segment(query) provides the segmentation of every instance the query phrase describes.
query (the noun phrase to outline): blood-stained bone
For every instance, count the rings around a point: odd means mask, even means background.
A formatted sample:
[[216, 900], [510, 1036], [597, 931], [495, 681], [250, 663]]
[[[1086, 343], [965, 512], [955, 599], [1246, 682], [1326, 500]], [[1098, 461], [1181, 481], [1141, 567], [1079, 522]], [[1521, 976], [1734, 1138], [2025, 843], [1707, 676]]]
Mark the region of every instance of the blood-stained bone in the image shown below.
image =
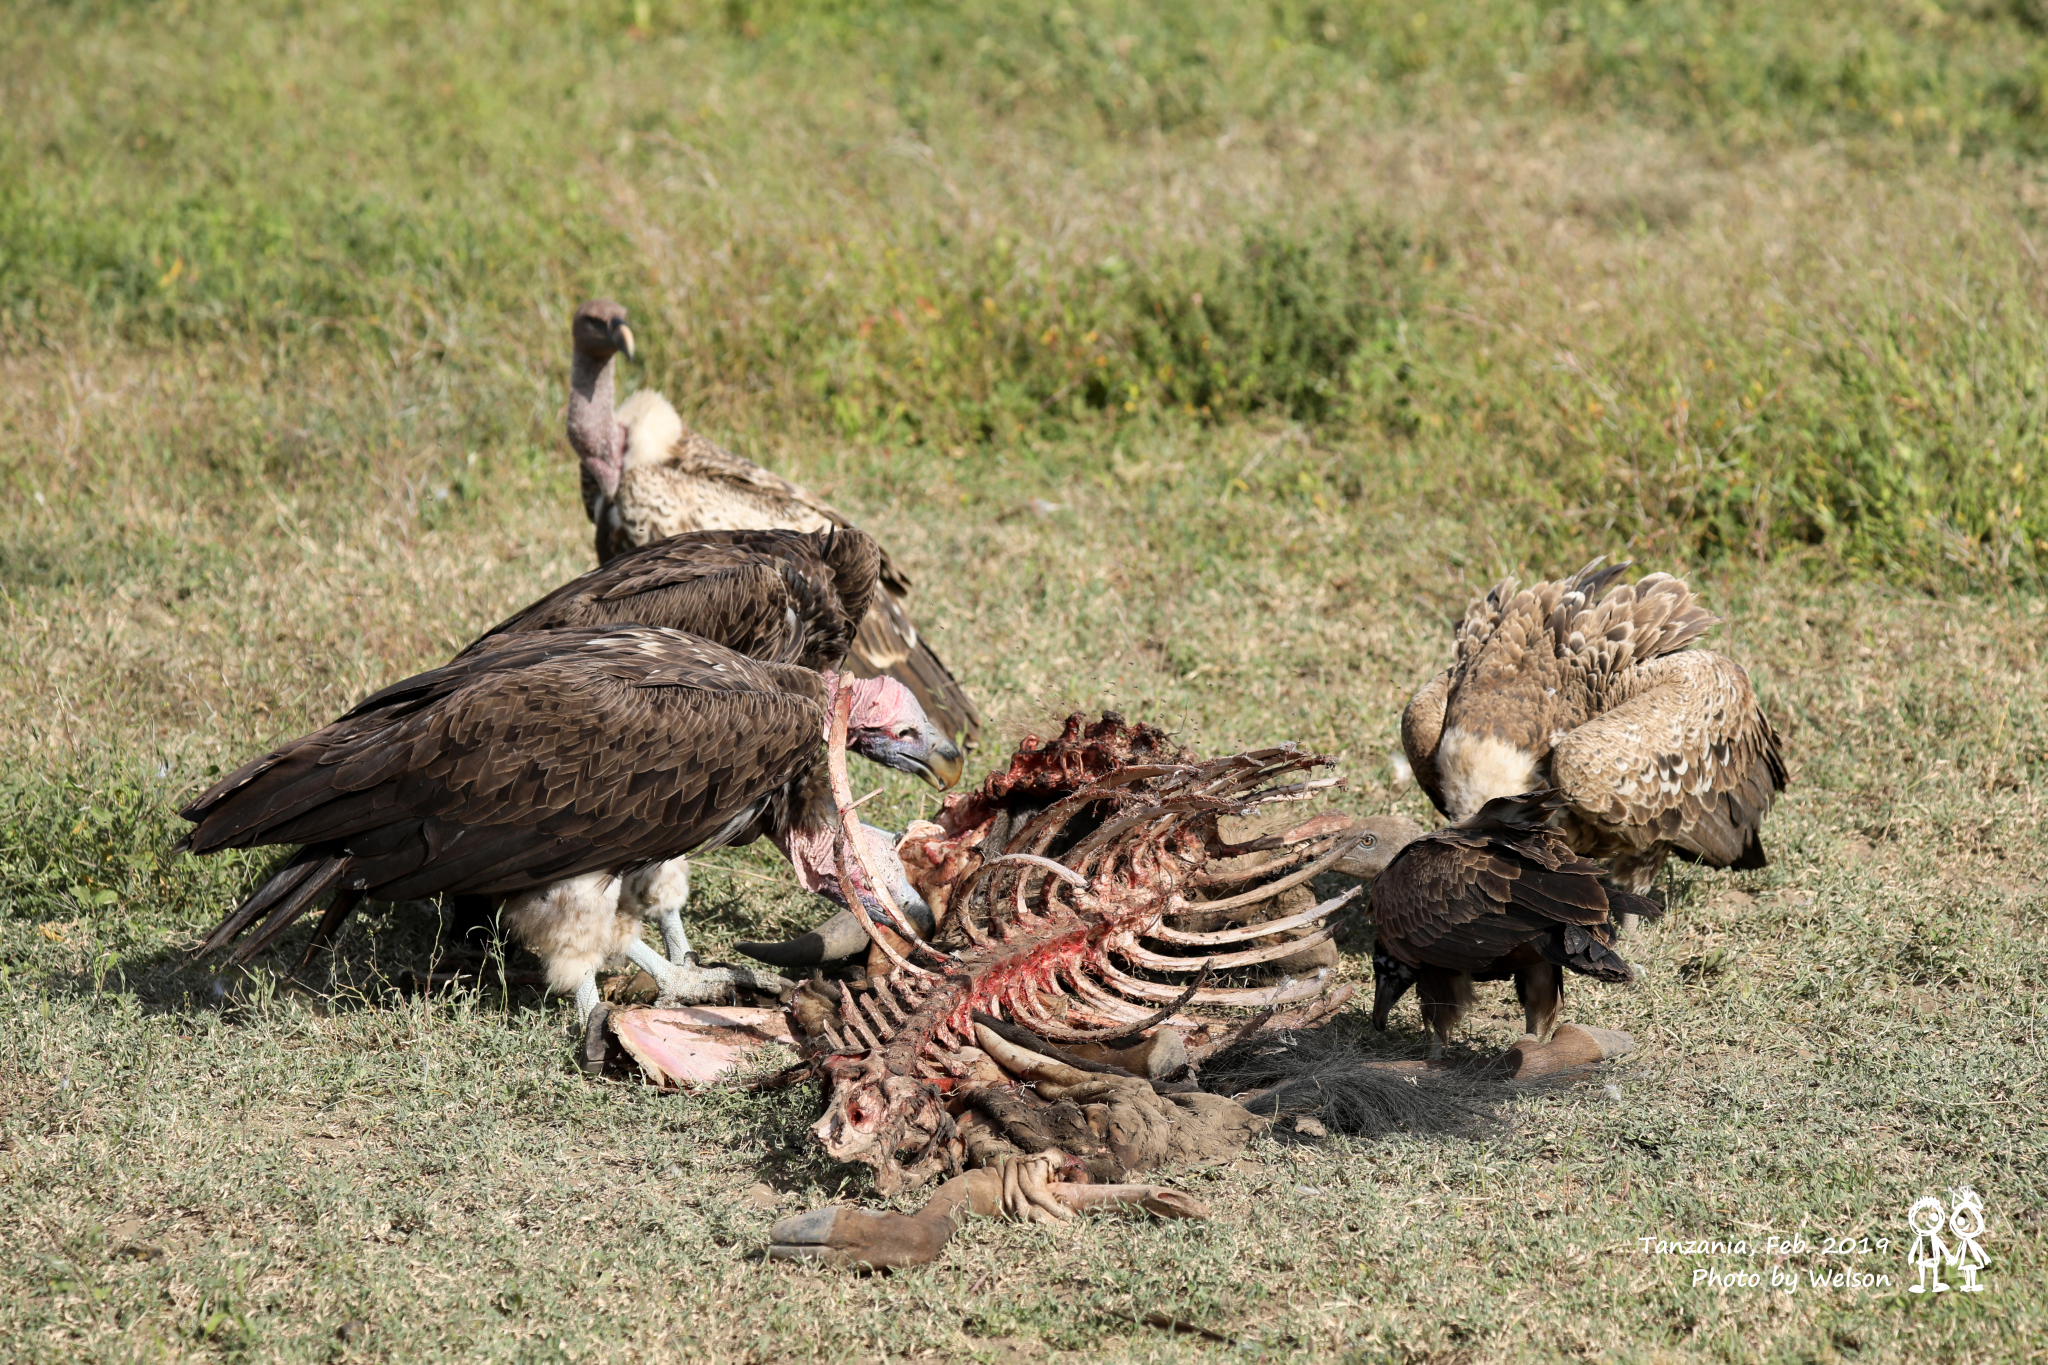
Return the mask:
[[[1008, 1132], [1022, 1154], [1058, 1147], [1099, 1180], [1164, 1160], [1214, 1159], [1188, 1143], [1197, 1133], [1233, 1151], [1258, 1124], [1195, 1117], [1206, 1101], [1155, 1093], [1149, 1078], [1095, 1076], [1027, 1094], [972, 1080], [968, 1048], [1020, 1080], [1013, 1043], [976, 1025], [978, 1013], [1021, 1027], [1053, 1047], [1093, 1044], [1158, 1053], [1182, 1070], [1216, 1044], [1278, 1021], [1296, 1028], [1334, 1011], [1350, 994], [1326, 969], [1256, 985], [1258, 970], [1327, 942], [1351, 892], [1262, 924], [1259, 908], [1306, 884], [1373, 836], [1348, 820], [1289, 815], [1280, 832], [1232, 841], [1217, 822], [1290, 807], [1335, 785], [1311, 774], [1330, 760], [1289, 745], [1200, 762], [1151, 729], [1110, 716], [1088, 726], [1076, 715], [1052, 743], [1029, 742], [978, 791], [948, 798], [936, 821], [914, 825], [897, 850], [913, 886], [939, 918], [930, 942], [911, 937], [883, 889], [876, 917], [859, 911], [876, 945], [865, 990], [815, 981], [798, 994], [791, 1016], [828, 1087], [827, 1112], [813, 1130], [830, 1155], [871, 1165], [885, 1196], [961, 1167], [966, 1150], [956, 1119], [971, 1110]], [[876, 881], [855, 847], [843, 870], [847, 883]], [[1229, 877], [1204, 885], [1205, 869], [1234, 859]], [[1176, 1043], [1151, 1041], [1175, 1023], [1187, 1034]], [[851, 792], [834, 768], [835, 795], [846, 806]]]

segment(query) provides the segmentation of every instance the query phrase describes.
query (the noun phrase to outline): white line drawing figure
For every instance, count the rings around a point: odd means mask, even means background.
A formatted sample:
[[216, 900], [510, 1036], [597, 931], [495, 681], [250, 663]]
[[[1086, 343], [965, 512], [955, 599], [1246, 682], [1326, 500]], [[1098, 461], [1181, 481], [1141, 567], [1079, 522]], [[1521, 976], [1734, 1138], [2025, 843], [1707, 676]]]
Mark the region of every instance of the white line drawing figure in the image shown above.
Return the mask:
[[1958, 1240], [1950, 1261], [1961, 1269], [1965, 1283], [1957, 1287], [1964, 1292], [1979, 1292], [1987, 1287], [1976, 1283], [1979, 1269], [1988, 1264], [1988, 1255], [1978, 1242], [1986, 1229], [1981, 1200], [1972, 1187], [1966, 1185], [1949, 1190], [1954, 1200], [1949, 1218], [1949, 1227]]
[[1920, 1283], [1909, 1287], [1910, 1293], [1945, 1292], [1951, 1287], [1939, 1279], [1941, 1266], [1944, 1261], [1954, 1264], [1956, 1258], [1949, 1250], [1939, 1235], [1947, 1221], [1945, 1208], [1937, 1197], [1925, 1196], [1912, 1205], [1907, 1219], [1916, 1234], [1909, 1256], [1909, 1263], [1918, 1266]]

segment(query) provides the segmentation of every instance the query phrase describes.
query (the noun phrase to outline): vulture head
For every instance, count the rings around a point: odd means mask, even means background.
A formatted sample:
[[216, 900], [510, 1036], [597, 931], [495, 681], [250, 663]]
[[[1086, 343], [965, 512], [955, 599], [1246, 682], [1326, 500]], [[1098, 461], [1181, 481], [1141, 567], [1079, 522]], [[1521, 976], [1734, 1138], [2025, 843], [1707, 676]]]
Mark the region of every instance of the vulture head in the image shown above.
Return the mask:
[[1381, 874], [1401, 851], [1426, 832], [1421, 824], [1403, 815], [1390, 814], [1361, 819], [1352, 826], [1352, 831], [1365, 831], [1352, 849], [1332, 865], [1333, 871], [1369, 882]]
[[635, 345], [624, 308], [611, 300], [599, 299], [586, 302], [577, 310], [572, 321], [573, 362], [566, 432], [589, 477], [594, 479], [607, 498], [616, 494], [623, 468], [625, 436], [615, 414], [614, 361], [621, 351], [631, 360]]
[[[960, 749], [932, 724], [909, 689], [891, 676], [854, 680], [852, 705], [848, 726], [848, 749], [880, 765], [923, 778], [941, 791], [957, 783], [965, 763]], [[828, 685], [836, 689], [838, 679], [827, 673]]]
[[594, 299], [578, 307], [572, 321], [572, 341], [578, 357], [587, 357], [600, 366], [622, 351], [630, 361], [634, 356], [634, 339], [627, 322], [628, 314], [624, 307], [609, 299]]

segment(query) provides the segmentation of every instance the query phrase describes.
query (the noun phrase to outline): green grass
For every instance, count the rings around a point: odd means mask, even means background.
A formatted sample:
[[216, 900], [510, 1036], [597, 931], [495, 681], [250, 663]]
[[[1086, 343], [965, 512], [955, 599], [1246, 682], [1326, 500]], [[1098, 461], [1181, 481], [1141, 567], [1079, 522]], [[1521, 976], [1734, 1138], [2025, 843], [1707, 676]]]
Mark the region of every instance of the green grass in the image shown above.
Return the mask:
[[[1124, 1358], [2010, 1360], [2044, 1336], [2042, 989], [2048, 978], [2043, 552], [2048, 552], [2043, 36], [2037, 7], [1571, 6], [604, 6], [27, 6], [0, 52], [0, 995], [0, 1355], [27, 1360]], [[918, 618], [995, 719], [994, 754], [1068, 705], [1119, 705], [1215, 751], [1293, 738], [1341, 757], [1345, 809], [1424, 811], [1388, 764], [1405, 695], [1448, 655], [1452, 620], [1498, 574], [1564, 571], [1603, 551], [1692, 575], [1788, 739], [1795, 785], [1767, 829], [1769, 871], [1679, 874], [1676, 910], [1629, 947], [1641, 986], [1574, 991], [1571, 1017], [1633, 1031], [1643, 1048], [1599, 1090], [1521, 1100], [1490, 1143], [1260, 1143], [1234, 1168], [1170, 1173], [1217, 1209], [1207, 1224], [972, 1225], [933, 1270], [886, 1280], [792, 1271], [753, 1260], [775, 1216], [867, 1188], [809, 1145], [807, 1095], [666, 1097], [573, 1075], [563, 1005], [516, 990], [407, 1001], [392, 984], [432, 954], [431, 929], [399, 912], [363, 916], [314, 980], [287, 981], [296, 941], [246, 975], [188, 953], [272, 856], [174, 859], [175, 809], [208, 775], [425, 665], [589, 562], [559, 421], [568, 311], [597, 291], [629, 304], [645, 354], [628, 382], [660, 385], [710, 432], [821, 490], [881, 535], [919, 581]], [[1992, 1293], [1906, 1296], [1898, 1247], [1855, 1264], [1893, 1275], [1891, 1290], [1710, 1291], [1641, 1236], [1899, 1235], [1910, 1199], [1967, 1180], [1986, 1197]], [[770, 854], [712, 858], [692, 921], [712, 949], [816, 917]], [[1481, 1052], [1516, 1031], [1503, 987], [1460, 1037]], [[1135, 1323], [1155, 1309], [1231, 1338], [1237, 1350]], [[891, 779], [889, 815], [929, 808]]]

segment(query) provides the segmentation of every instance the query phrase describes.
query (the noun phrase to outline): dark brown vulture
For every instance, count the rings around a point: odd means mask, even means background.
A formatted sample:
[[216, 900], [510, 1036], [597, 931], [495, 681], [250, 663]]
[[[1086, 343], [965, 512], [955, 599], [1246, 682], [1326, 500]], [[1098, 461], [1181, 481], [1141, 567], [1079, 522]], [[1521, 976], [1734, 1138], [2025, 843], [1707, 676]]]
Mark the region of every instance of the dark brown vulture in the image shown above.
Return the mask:
[[[808, 533], [780, 529], [689, 532], [626, 551], [525, 608], [473, 641], [458, 658], [492, 646], [506, 634], [630, 622], [685, 631], [765, 662], [793, 663], [814, 670], [839, 669], [878, 585], [883, 552], [870, 535], [850, 526]], [[683, 962], [690, 951], [680, 917], [690, 894], [687, 861], [679, 859], [660, 877], [665, 899], [655, 910], [672, 961]], [[964, 763], [958, 748], [936, 731], [927, 736], [921, 759], [898, 753], [894, 763], [945, 790], [957, 782]], [[932, 927], [929, 910], [907, 881], [897, 878], [890, 885], [899, 905], [927, 931]], [[868, 938], [850, 910], [831, 918], [849, 952], [866, 950]], [[886, 872], [896, 867], [893, 833], [864, 826]], [[471, 910], [488, 914], [487, 904]]]
[[1661, 573], [1609, 587], [1628, 565], [1603, 568], [1597, 559], [1569, 579], [1519, 588], [1506, 578], [1471, 606], [1457, 632], [1456, 662], [1417, 691], [1402, 715], [1403, 750], [1418, 782], [1445, 818], [1463, 821], [1495, 798], [1551, 787], [1564, 801], [1560, 830], [1575, 853], [1609, 861], [1612, 885], [1647, 894], [1669, 853], [1714, 867], [1748, 870], [1767, 865], [1758, 829], [1787, 780], [1778, 735], [1763, 714], [1745, 670], [1724, 656], [1688, 647], [1717, 622], [1682, 581]]
[[[643, 920], [680, 903], [672, 862], [692, 852], [770, 837], [792, 862], [802, 886], [834, 897], [837, 818], [823, 759], [837, 675], [748, 657], [698, 637], [653, 626], [596, 626], [497, 635], [455, 661], [382, 690], [327, 727], [283, 745], [225, 777], [180, 813], [195, 825], [181, 845], [194, 853], [294, 843], [303, 849], [214, 930], [201, 950], [222, 946], [260, 919], [251, 947], [265, 945], [331, 889], [327, 919], [336, 922], [361, 898], [398, 901], [444, 895], [504, 896], [507, 927], [543, 960], [551, 989], [573, 992], [583, 1018], [597, 1002], [595, 971], [621, 954], [652, 974], [669, 1001], [706, 1001], [741, 985], [777, 990], [782, 978], [741, 968], [700, 968], [684, 946], [666, 961], [639, 938]], [[889, 678], [853, 682], [848, 748], [886, 766], [931, 772], [936, 734], [905, 687]]]
[[[673, 406], [659, 393], [643, 389], [621, 404], [614, 403], [616, 358], [622, 352], [631, 359], [634, 345], [624, 308], [606, 299], [580, 306], [572, 322], [573, 361], [567, 419], [567, 435], [581, 462], [584, 503], [595, 526], [596, 551], [601, 565], [628, 551], [683, 532], [775, 528], [808, 532], [851, 526], [849, 519], [808, 490], [718, 446], [685, 425]], [[880, 562], [880, 585], [861, 620], [848, 660], [856, 676], [891, 676], [906, 684], [938, 728], [973, 747], [983, 725], [980, 711], [912, 624], [905, 605], [911, 582], [884, 553]]]
[[1429, 1057], [1439, 1057], [1452, 1030], [1471, 1004], [1473, 981], [1514, 978], [1529, 1033], [1544, 1042], [1556, 1028], [1563, 995], [1562, 968], [1609, 982], [1632, 982], [1634, 970], [1613, 951], [1615, 914], [1660, 914], [1655, 902], [1603, 884], [1603, 866], [1576, 856], [1548, 825], [1560, 802], [1554, 793], [1495, 799], [1466, 820], [1411, 839], [1373, 882], [1369, 902], [1375, 923], [1375, 1027], [1384, 1030], [1390, 1009], [1412, 984], [1433, 1037]]

